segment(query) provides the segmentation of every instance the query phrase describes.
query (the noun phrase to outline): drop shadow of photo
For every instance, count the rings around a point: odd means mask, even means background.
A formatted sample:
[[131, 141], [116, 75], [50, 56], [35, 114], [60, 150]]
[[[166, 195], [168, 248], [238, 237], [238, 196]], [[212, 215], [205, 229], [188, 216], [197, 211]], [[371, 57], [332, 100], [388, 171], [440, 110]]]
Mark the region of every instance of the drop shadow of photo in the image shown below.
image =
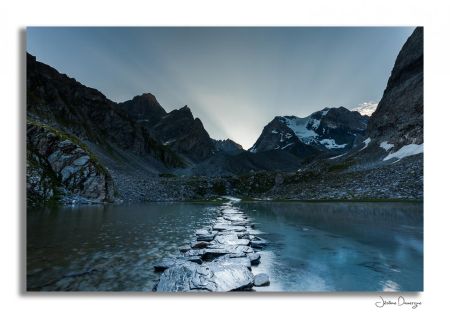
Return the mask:
[[19, 121], [18, 126], [19, 146], [18, 148], [19, 152], [18, 156], [19, 160], [18, 170], [19, 182], [18, 197], [19, 201], [18, 203], [19, 209], [18, 213], [19, 223], [18, 236], [19, 244], [19, 265], [18, 290], [20, 295], [26, 295], [26, 208], [26, 126], [26, 28], [20, 28], [17, 33], [19, 44], [17, 50], [19, 64], [18, 67], [19, 74], [18, 79], [18, 90], [19, 94], [18, 98], [19, 104], [17, 108]]

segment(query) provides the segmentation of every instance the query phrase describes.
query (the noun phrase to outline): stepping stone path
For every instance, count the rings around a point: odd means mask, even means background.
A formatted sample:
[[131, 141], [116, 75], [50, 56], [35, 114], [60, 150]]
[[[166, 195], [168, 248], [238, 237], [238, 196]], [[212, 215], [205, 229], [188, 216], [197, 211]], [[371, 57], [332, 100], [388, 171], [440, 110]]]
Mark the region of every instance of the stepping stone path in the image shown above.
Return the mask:
[[189, 245], [180, 246], [180, 257], [162, 259], [160, 263], [154, 266], [154, 270], [162, 273], [158, 282], [153, 290], [159, 292], [197, 291], [214, 291], [219, 292], [251, 290], [253, 286], [266, 286], [270, 284], [268, 274], [253, 275], [251, 268], [259, 264], [261, 257], [257, 251], [267, 246], [267, 241], [252, 234], [254, 225], [248, 217], [238, 208], [232, 205], [234, 200], [219, 207], [219, 215], [212, 226], [195, 231], [196, 240]]

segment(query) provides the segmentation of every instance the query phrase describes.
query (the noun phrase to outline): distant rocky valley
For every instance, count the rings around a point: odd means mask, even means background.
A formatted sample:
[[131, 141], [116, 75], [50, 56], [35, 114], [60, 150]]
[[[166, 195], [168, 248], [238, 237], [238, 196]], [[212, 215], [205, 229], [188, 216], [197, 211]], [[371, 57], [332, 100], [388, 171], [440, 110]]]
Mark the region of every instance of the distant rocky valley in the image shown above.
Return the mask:
[[352, 200], [423, 199], [423, 28], [417, 28], [404, 45], [397, 58], [382, 98], [373, 112], [374, 104], [352, 111], [344, 107], [327, 107], [304, 118], [289, 115], [277, 116], [266, 125], [252, 147], [247, 150], [233, 140], [216, 140], [210, 137], [199, 118], [195, 118], [188, 106], [168, 112], [159, 103], [154, 95], [146, 93], [122, 103], [113, 102], [97, 90], [87, 87], [27, 54], [27, 205], [130, 202], [148, 201], [213, 200], [225, 194], [255, 200]]

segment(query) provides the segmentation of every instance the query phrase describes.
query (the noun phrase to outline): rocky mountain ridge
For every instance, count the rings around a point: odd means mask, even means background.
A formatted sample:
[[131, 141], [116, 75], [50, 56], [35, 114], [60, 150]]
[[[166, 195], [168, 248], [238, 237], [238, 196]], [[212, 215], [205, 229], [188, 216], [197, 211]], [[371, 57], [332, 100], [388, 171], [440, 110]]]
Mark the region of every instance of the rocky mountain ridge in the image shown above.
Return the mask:
[[402, 48], [396, 60], [385, 90], [382, 98], [368, 125], [367, 134], [373, 141], [381, 142], [385, 141], [395, 146], [391, 150], [397, 150], [406, 145], [411, 144], [423, 144], [423, 28], [420, 27], [415, 29]]
[[309, 116], [304, 118], [300, 118], [295, 116], [276, 116], [269, 124], [265, 126], [262, 133], [256, 142], [249, 150], [251, 153], [258, 153], [271, 150], [283, 151], [293, 153], [302, 158], [314, 157], [339, 154], [349, 150], [361, 142], [367, 128], [368, 116], [363, 116], [359, 113], [355, 111], [350, 111], [343, 107], [337, 108], [324, 108], [323, 110], [315, 112]]
[[[397, 59], [382, 99], [373, 115], [369, 117], [343, 107], [322, 109], [304, 118], [293, 116], [278, 116], [266, 125], [255, 144], [247, 151], [232, 140], [213, 140], [199, 118], [195, 118], [188, 106], [168, 112], [160, 105], [154, 95], [147, 93], [122, 103], [115, 103], [96, 90], [86, 86], [27, 55], [27, 115], [28, 119], [27, 150], [27, 190], [30, 204], [55, 200], [66, 202], [111, 202], [118, 198], [125, 201], [159, 201], [207, 199], [226, 194], [257, 198], [321, 199], [370, 198], [421, 198], [423, 194], [423, 44], [423, 29], [417, 28], [403, 47]], [[383, 184], [389, 185], [389, 193], [379, 191]]]

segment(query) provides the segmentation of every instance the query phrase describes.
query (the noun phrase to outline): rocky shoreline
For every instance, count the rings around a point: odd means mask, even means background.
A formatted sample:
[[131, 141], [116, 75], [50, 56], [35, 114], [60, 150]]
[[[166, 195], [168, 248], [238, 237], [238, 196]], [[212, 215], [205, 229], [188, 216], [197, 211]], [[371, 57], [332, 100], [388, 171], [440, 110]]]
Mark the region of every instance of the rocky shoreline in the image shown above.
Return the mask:
[[251, 291], [254, 286], [266, 286], [270, 284], [269, 275], [262, 273], [255, 276], [252, 272], [252, 268], [260, 263], [261, 255], [257, 252], [267, 245], [267, 241], [257, 236], [260, 232], [254, 229], [254, 225], [248, 216], [233, 204], [240, 199], [228, 198], [229, 201], [217, 208], [219, 213], [213, 225], [197, 230], [195, 234], [197, 238], [189, 244], [180, 247], [180, 255], [175, 258], [166, 258], [154, 266], [155, 272], [162, 272], [159, 280], [153, 288], [154, 292], [188, 292], [192, 291], [204, 292]]

